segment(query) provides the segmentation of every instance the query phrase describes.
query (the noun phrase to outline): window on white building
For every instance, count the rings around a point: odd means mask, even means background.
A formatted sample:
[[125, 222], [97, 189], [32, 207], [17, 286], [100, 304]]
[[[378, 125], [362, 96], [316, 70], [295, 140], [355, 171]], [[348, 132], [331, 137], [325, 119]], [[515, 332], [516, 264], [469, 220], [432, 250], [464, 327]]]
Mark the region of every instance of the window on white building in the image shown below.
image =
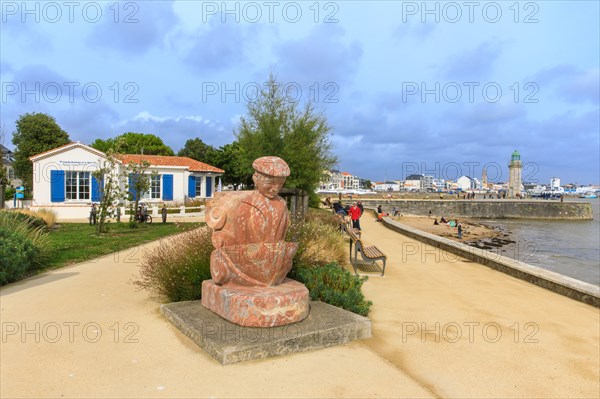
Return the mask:
[[197, 197], [201, 197], [202, 195], [202, 184], [203, 180], [202, 177], [198, 176], [196, 176], [195, 183], [195, 196]]
[[160, 199], [161, 197], [161, 180], [160, 175], [155, 175], [157, 176], [151, 176], [150, 197], [150, 198], [155, 199]]
[[144, 193], [143, 198], [150, 199], [160, 199], [161, 197], [161, 178], [160, 174], [155, 176], [149, 176], [150, 182], [150, 187], [148, 192]]
[[66, 200], [90, 200], [90, 172], [74, 171], [66, 171], [65, 175], [66, 191]]

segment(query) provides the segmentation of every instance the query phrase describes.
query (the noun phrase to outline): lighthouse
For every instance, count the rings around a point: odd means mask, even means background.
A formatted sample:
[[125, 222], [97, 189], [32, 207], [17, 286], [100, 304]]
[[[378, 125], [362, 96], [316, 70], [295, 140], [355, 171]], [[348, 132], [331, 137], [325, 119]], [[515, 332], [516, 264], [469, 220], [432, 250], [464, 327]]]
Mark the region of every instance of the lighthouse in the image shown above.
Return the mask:
[[521, 197], [521, 184], [522, 168], [522, 164], [519, 153], [516, 149], [511, 156], [511, 160], [509, 164], [509, 180], [508, 197], [511, 198]]

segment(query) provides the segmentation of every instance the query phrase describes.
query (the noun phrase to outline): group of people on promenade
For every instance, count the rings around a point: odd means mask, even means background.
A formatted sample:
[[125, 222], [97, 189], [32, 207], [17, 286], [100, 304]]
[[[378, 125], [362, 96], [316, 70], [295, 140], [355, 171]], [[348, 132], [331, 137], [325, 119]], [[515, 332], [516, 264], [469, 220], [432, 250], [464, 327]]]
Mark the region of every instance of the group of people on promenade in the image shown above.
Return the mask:
[[352, 223], [352, 227], [358, 229], [359, 231], [361, 230], [360, 223], [360, 218], [364, 212], [364, 208], [361, 201], [356, 201], [351, 205], [347, 204], [345, 207], [340, 200], [332, 204], [333, 212], [344, 217], [349, 216]]

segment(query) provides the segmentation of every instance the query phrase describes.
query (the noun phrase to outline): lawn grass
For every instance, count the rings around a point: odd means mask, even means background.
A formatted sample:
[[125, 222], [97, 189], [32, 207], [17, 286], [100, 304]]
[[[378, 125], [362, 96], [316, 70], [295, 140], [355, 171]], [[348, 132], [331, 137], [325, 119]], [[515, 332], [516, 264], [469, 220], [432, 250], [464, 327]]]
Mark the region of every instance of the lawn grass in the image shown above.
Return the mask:
[[203, 225], [203, 223], [171, 223], [139, 224], [137, 228], [129, 228], [127, 223], [111, 223], [109, 233], [101, 235], [95, 234], [95, 226], [91, 226], [87, 223], [64, 223], [56, 226], [49, 234], [50, 243], [49, 258], [43, 271], [57, 268], [95, 258], [104, 255], [119, 251], [170, 235], [179, 233], [193, 229]]

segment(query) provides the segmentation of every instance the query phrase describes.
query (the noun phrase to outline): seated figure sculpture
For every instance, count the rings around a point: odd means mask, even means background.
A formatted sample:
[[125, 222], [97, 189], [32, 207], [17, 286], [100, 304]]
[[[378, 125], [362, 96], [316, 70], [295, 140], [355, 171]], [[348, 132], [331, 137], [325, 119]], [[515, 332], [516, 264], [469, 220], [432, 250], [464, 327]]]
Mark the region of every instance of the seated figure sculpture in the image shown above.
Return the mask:
[[259, 158], [253, 162], [255, 191], [216, 192], [215, 198], [208, 203], [205, 218], [207, 223], [213, 230], [212, 241], [215, 249], [211, 255], [211, 279], [202, 283], [202, 304], [226, 319], [240, 325], [262, 327], [281, 325], [301, 320], [308, 315], [308, 290], [301, 283], [285, 278], [292, 266], [292, 259], [298, 247], [297, 243], [285, 242], [285, 236], [290, 223], [286, 202], [278, 194], [290, 173], [289, 167], [281, 158], [270, 156]]

